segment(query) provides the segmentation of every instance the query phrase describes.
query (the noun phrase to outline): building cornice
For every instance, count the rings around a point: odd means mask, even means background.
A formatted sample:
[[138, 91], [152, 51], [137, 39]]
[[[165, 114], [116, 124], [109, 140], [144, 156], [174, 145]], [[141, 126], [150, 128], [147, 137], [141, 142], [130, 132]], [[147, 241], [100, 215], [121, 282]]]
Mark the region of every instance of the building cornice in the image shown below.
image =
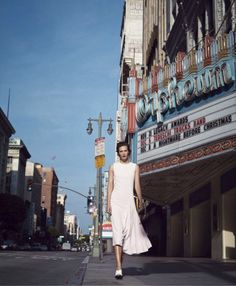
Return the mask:
[[[9, 143], [9, 151], [10, 149], [14, 149], [18, 150], [16, 149], [22, 150], [20, 151], [24, 154], [25, 158], [29, 159], [31, 156], [31, 155], [26, 147], [24, 143], [21, 139], [13, 138], [12, 137]], [[16, 140], [16, 142], [12, 141], [15, 140]]]
[[3, 129], [4, 129], [9, 137], [16, 132], [15, 131], [15, 130], [6, 116], [1, 108], [0, 109], [0, 120], [2, 124]]

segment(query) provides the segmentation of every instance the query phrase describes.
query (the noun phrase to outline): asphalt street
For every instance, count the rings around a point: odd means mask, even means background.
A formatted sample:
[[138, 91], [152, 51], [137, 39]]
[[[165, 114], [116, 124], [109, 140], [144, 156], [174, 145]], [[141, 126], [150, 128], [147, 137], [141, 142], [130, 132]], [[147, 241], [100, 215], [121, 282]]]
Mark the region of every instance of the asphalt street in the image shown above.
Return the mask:
[[86, 252], [46, 251], [0, 251], [0, 285], [43, 285], [41, 286], [50, 285], [80, 285], [81, 281], [86, 265], [86, 261], [88, 257], [88, 253]]

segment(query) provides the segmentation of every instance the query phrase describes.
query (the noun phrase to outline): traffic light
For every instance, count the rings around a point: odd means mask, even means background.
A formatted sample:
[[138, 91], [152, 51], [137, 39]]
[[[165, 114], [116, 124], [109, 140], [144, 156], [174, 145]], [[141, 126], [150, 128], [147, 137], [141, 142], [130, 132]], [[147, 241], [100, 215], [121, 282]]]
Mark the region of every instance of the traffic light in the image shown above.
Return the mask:
[[90, 214], [94, 213], [95, 209], [96, 205], [95, 207], [95, 197], [90, 195], [87, 197], [87, 212]]
[[28, 191], [32, 191], [33, 180], [32, 182], [32, 180], [28, 180], [27, 185], [27, 189]]

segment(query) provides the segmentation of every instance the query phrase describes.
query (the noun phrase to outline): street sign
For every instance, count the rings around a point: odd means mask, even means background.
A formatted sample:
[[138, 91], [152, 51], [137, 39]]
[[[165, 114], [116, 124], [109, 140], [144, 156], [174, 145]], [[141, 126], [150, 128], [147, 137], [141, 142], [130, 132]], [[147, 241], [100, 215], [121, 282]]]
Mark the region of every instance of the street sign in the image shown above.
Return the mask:
[[95, 157], [103, 155], [105, 155], [105, 137], [99, 137], [101, 138], [96, 138], [95, 141]]
[[102, 168], [105, 164], [105, 155], [99, 155], [101, 156], [96, 156], [95, 159], [95, 164], [96, 168]]

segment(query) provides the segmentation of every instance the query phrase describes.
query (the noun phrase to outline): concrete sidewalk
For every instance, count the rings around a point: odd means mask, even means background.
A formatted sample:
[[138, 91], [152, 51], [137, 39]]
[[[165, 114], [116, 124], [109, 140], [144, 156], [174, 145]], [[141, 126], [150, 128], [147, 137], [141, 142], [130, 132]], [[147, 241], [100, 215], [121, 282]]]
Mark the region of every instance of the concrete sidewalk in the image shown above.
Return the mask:
[[101, 263], [97, 258], [90, 257], [87, 266], [82, 285], [236, 285], [236, 260], [226, 261], [217, 261], [209, 259], [199, 258], [177, 258], [142, 256], [131, 256], [125, 255], [124, 258], [123, 272], [124, 276], [122, 280], [117, 280], [114, 278], [115, 266], [114, 254], [105, 254]]

